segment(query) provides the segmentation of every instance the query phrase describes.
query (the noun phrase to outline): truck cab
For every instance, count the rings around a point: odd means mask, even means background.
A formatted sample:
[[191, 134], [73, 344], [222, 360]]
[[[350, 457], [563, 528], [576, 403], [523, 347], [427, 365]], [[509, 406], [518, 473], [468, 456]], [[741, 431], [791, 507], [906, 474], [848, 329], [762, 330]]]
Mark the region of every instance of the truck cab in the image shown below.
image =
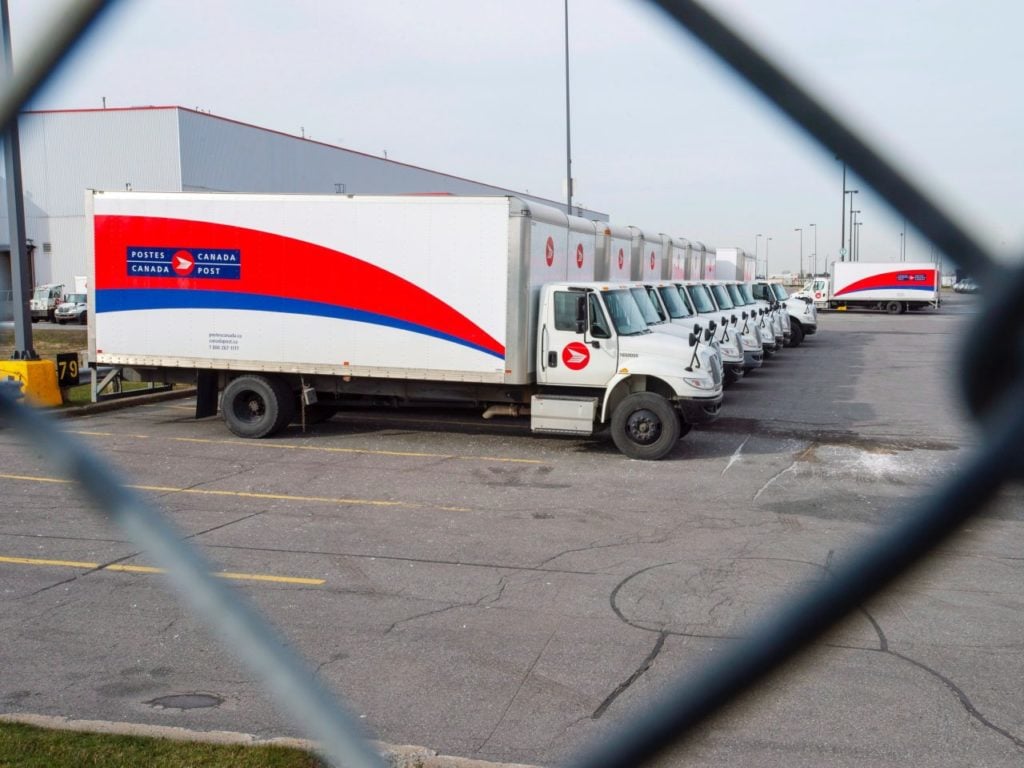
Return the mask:
[[56, 308], [62, 303], [64, 284], [44, 284], [34, 288], [30, 304], [31, 322], [38, 322], [42, 320], [54, 321]]
[[567, 283], [541, 285], [537, 330], [537, 380], [540, 390], [530, 401], [532, 431], [591, 434], [596, 424], [607, 424], [617, 447], [630, 458], [654, 459], [664, 456], [693, 425], [716, 420], [722, 400], [722, 381], [710, 347], [699, 344], [695, 336], [685, 339], [651, 331], [628, 285], [601, 283]]
[[811, 299], [795, 296], [790, 296], [784, 286], [780, 283], [770, 283], [766, 285], [774, 292], [777, 299], [782, 305], [789, 319], [791, 332], [789, 345], [795, 347], [800, 345], [806, 336], [812, 335], [817, 332], [817, 311], [814, 303]]
[[700, 350], [710, 349], [712, 362], [717, 367], [719, 379], [724, 379], [724, 372], [721, 348], [714, 336], [713, 328], [703, 328], [695, 317], [691, 317], [689, 322], [670, 322], [666, 311], [654, 288], [640, 284], [631, 286], [630, 290], [649, 327], [655, 332], [666, 333], [682, 339], [688, 339], [692, 333]]
[[818, 276], [809, 281], [797, 292], [792, 297], [802, 299], [806, 299], [812, 302], [817, 309], [828, 309], [831, 296], [831, 283], [829, 278]]
[[680, 325], [685, 328], [692, 328], [702, 323], [705, 329], [711, 331], [712, 337], [722, 360], [725, 383], [733, 383], [743, 376], [743, 355], [741, 343], [736, 333], [730, 331], [729, 318], [724, 315], [716, 319], [713, 309], [705, 318], [698, 312], [684, 286], [678, 283], [668, 282], [646, 285], [648, 292], [652, 298], [659, 313], [671, 323]]

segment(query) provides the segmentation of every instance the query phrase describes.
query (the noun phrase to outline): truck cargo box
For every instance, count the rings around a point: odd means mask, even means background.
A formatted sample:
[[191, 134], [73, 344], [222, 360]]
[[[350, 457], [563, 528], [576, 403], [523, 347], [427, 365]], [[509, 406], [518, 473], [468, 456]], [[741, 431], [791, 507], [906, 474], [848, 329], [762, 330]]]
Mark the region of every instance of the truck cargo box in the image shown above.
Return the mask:
[[533, 371], [530, 315], [536, 311], [536, 287], [543, 283], [581, 276], [592, 280], [595, 243], [594, 224], [580, 219], [569, 228], [563, 212], [510, 197], [428, 197], [118, 193], [96, 192], [86, 198], [94, 224], [95, 272], [89, 283], [96, 302], [90, 329], [91, 359], [100, 364], [268, 371], [518, 384], [529, 381]]

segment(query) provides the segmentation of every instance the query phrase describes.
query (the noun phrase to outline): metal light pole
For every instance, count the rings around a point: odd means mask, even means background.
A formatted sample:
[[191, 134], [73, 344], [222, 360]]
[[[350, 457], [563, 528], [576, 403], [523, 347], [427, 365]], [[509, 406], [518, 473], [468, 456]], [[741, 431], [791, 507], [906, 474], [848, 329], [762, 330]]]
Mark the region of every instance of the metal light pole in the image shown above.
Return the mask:
[[812, 256], [812, 276], [817, 273], [817, 233], [816, 224], [812, 223], [808, 226], [814, 231], [814, 248]]
[[859, 193], [859, 190], [847, 190], [847, 192], [850, 196], [850, 223], [849, 242], [847, 248], [847, 255], [851, 257], [852, 261], [852, 251], [853, 229], [853, 195]]
[[795, 228], [794, 231], [800, 233], [800, 242], [799, 251], [800, 255], [799, 266], [799, 272], [801, 277], [804, 277], [803, 246], [803, 241], [802, 234], [803, 228]]
[[843, 189], [842, 200], [841, 227], [840, 253], [841, 255], [845, 241], [846, 199], [847, 190], [846, 187], [846, 165], [844, 161], [843, 164], [842, 191]]
[[760, 233], [755, 235], [755, 272], [757, 271], [758, 257], [759, 251], [758, 247], [759, 243], [759, 239], [763, 236]]
[[901, 235], [901, 261], [906, 261], [906, 219], [904, 216], [903, 223], [903, 229]]
[[900, 231], [899, 235], [900, 241], [899, 247], [900, 261], [905, 261], [904, 250], [904, 233]]
[[769, 279], [770, 276], [768, 264], [768, 255], [769, 245], [773, 238], [771, 237], [766, 237], [765, 258], [765, 279]]
[[857, 221], [855, 224], [855, 231], [854, 248], [856, 256], [855, 260], [859, 261], [860, 230], [860, 229], [864, 221]]
[[568, 9], [568, 0], [564, 0], [565, 60], [566, 134], [566, 161], [567, 203], [567, 214], [572, 215], [573, 183], [571, 165], [570, 94], [569, 79], [569, 32]]

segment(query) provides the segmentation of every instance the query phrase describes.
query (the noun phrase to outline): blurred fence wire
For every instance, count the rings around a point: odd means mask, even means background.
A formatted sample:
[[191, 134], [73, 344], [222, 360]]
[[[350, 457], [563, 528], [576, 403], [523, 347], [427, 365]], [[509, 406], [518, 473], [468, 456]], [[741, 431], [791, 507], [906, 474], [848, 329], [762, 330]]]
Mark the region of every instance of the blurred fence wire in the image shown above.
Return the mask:
[[[670, 750], [682, 749], [695, 728], [777, 669], [920, 560], [996, 496], [1005, 483], [1019, 477], [1022, 459], [1016, 443], [1024, 428], [1024, 386], [1018, 324], [1023, 320], [1013, 301], [1024, 286], [1024, 269], [999, 266], [985, 249], [880, 152], [868, 145], [786, 74], [702, 6], [689, 0], [650, 0], [735, 71], [826, 150], [841, 159], [940, 250], [987, 284], [985, 305], [976, 322], [979, 331], [961, 355], [962, 384], [968, 408], [984, 429], [984, 442], [964, 467], [930, 495], [918, 501], [903, 519], [831, 572], [831, 578], [791, 600], [696, 674], [676, 682], [661, 698], [623, 724], [611, 737], [584, 749], [570, 764], [582, 768], [634, 768]], [[353, 719], [249, 603], [210, 574], [214, 570], [153, 507], [127, 487], [89, 449], [57, 428], [52, 420], [18, 403], [12, 387], [0, 387], [0, 417], [20, 431], [61, 472], [77, 482], [104, 515], [121, 527], [166, 570], [181, 596], [262, 679], [285, 711], [321, 745], [323, 755], [336, 766], [383, 765]], [[112, 0], [70, 2], [62, 20], [0, 92], [0, 120], [5, 128]]]

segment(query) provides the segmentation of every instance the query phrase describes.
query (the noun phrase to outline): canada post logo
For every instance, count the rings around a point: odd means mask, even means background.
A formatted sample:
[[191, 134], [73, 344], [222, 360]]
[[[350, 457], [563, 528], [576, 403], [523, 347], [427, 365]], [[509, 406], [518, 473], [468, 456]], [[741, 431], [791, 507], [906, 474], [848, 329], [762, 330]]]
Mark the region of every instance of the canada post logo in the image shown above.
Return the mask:
[[209, 279], [240, 279], [241, 259], [241, 251], [235, 249], [179, 248], [140, 246], [128, 246], [127, 251], [127, 275], [134, 277], [200, 278]]

